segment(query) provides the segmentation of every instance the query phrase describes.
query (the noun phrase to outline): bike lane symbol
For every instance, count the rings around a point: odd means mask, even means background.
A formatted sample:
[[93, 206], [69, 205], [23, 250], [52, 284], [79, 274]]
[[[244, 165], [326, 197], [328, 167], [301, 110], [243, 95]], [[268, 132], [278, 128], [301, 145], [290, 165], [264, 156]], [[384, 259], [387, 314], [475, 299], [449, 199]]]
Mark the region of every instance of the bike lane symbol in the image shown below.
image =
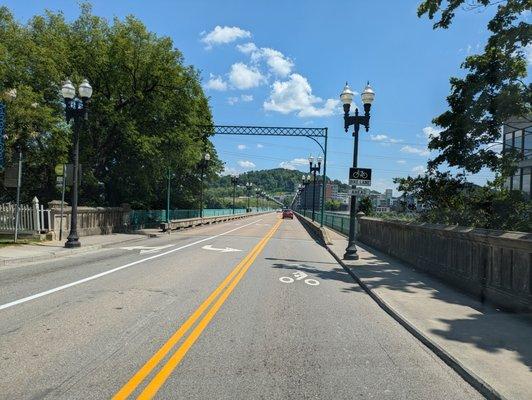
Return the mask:
[[290, 284], [301, 280], [308, 285], [312, 286], [316, 286], [319, 285], [319, 281], [315, 279], [310, 278], [306, 279], [305, 278], [309, 276], [306, 273], [299, 271], [291, 273], [294, 277], [293, 278], [289, 276], [280, 277], [279, 280], [283, 283]]

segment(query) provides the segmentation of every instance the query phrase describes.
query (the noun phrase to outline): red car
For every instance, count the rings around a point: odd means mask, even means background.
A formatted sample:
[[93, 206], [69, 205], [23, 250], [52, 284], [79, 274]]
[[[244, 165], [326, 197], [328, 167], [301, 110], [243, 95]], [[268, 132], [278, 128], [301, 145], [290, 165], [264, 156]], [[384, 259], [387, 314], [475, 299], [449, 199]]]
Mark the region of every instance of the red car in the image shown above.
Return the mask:
[[293, 211], [289, 209], [284, 209], [282, 213], [282, 218], [288, 218], [293, 219], [294, 215], [293, 216]]

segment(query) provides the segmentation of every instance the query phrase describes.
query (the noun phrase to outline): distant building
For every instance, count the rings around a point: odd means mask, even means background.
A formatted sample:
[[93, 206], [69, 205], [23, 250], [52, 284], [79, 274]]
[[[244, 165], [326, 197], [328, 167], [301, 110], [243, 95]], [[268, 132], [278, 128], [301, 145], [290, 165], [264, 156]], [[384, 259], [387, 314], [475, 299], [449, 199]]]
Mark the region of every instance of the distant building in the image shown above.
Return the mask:
[[530, 199], [532, 196], [531, 190], [532, 184], [532, 124], [529, 118], [515, 118], [507, 121], [503, 127], [503, 152], [513, 148], [519, 152], [521, 159], [518, 163], [516, 173], [505, 182], [505, 187], [511, 190], [518, 190], [523, 191]]

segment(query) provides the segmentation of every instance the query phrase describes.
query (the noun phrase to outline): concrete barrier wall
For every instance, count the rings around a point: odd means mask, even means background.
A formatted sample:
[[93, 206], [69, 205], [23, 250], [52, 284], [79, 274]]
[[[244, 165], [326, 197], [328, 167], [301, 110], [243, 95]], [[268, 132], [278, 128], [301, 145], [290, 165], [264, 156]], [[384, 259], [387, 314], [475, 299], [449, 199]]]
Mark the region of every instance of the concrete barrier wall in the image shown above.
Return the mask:
[[400, 259], [421, 270], [425, 271], [485, 300], [508, 309], [517, 311], [532, 312], [532, 234], [467, 228], [462, 227], [388, 221], [363, 216], [359, 221], [359, 241]]
[[[125, 232], [129, 230], [129, 214], [131, 210], [128, 204], [124, 204], [120, 207], [88, 207], [78, 206], [78, 235], [81, 236], [108, 234], [120, 232]], [[55, 236], [58, 237], [61, 224], [60, 202], [54, 201], [48, 204], [50, 210], [51, 226]], [[66, 237], [70, 229], [71, 213], [71, 207], [66, 206], [63, 211], [63, 219], [62, 223], [63, 229], [63, 236]]]

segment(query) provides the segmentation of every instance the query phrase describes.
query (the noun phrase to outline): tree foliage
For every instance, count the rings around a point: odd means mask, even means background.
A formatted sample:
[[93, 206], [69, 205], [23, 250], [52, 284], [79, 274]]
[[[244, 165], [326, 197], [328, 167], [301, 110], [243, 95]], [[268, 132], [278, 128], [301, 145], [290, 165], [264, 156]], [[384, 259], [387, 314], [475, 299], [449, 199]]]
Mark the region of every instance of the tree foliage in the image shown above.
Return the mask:
[[59, 90], [62, 82], [68, 77], [77, 85], [86, 77], [95, 89], [90, 104], [88, 127], [81, 135], [80, 155], [83, 171], [80, 204], [117, 205], [126, 201], [139, 208], [160, 208], [164, 203], [167, 173], [169, 168], [179, 183], [173, 190], [185, 207], [191, 204], [199, 188], [198, 164], [205, 150], [213, 156], [206, 173], [211, 177], [222, 168], [211, 145], [197, 126], [212, 124], [208, 101], [201, 88], [198, 71], [191, 66], [185, 65], [182, 53], [174, 47], [171, 39], [149, 32], [142, 22], [132, 16], [110, 22], [92, 14], [90, 6], [84, 3], [78, 18], [69, 23], [61, 13], [48, 12], [32, 18], [27, 24], [19, 24], [5, 6], [0, 8], [0, 64], [0, 94], [11, 88], [17, 88], [18, 97], [8, 104], [7, 133], [7, 158], [13, 160], [12, 152], [15, 142], [23, 143], [26, 158], [23, 189], [24, 201], [35, 195], [44, 201], [58, 197], [53, 166], [70, 159], [71, 129], [64, 121], [64, 108]]
[[524, 82], [527, 75], [527, 65], [526, 48], [530, 43], [532, 35], [531, 25], [525, 21], [525, 14], [530, 11], [532, 4], [531, 0], [511, 0], [503, 1], [481, 0], [424, 0], [418, 8], [418, 16], [427, 15], [431, 19], [440, 16], [434, 25], [434, 29], [450, 27], [457, 9], [462, 7], [478, 9], [492, 6], [497, 8], [494, 16], [489, 22], [487, 27], [491, 34], [482, 53], [468, 56], [461, 67], [468, 72], [463, 78], [451, 77], [451, 92], [447, 99], [450, 109], [434, 119], [434, 123], [444, 129], [429, 141], [429, 149], [439, 150], [439, 154], [428, 163], [432, 170], [443, 163], [461, 168], [473, 173], [479, 172], [481, 168], [486, 167], [496, 172], [507, 175], [511, 173], [512, 159], [516, 157], [514, 152], [508, 152], [501, 157], [497, 147], [492, 144], [500, 142], [501, 127], [509, 118], [518, 116], [527, 118], [531, 112], [532, 95], [530, 83]]
[[359, 202], [358, 203], [358, 212], [363, 212], [368, 216], [369, 216], [373, 215], [374, 211], [373, 205], [371, 200], [370, 197], [366, 196], [366, 197], [361, 198]]
[[532, 202], [526, 200], [521, 192], [500, 188], [496, 183], [481, 187], [467, 182], [463, 174], [453, 176], [448, 172], [443, 173], [438, 171], [429, 176], [413, 178], [397, 179], [395, 183], [399, 183], [399, 190], [412, 195], [426, 207], [420, 215], [420, 219], [427, 222], [477, 227], [489, 229], [506, 230], [512, 230], [528, 232], [532, 231]]
[[[506, 151], [500, 155], [501, 127], [512, 117], [530, 118], [531, 110], [531, 84], [524, 81], [527, 76], [526, 48], [530, 45], [532, 31], [524, 16], [531, 9], [531, 0], [511, 0], [503, 1], [481, 0], [423, 0], [418, 9], [418, 16], [427, 15], [431, 19], [438, 17], [433, 27], [446, 29], [450, 26], [458, 8], [479, 9], [495, 6], [497, 11], [486, 27], [491, 33], [483, 53], [467, 57], [461, 67], [467, 71], [463, 78], [451, 77], [451, 92], [447, 99], [449, 109], [432, 121], [443, 129], [439, 134], [430, 138], [429, 148], [438, 151], [438, 155], [428, 162], [428, 172], [425, 176], [398, 178], [394, 180], [399, 186], [399, 190], [418, 199], [425, 207], [420, 217], [424, 221], [497, 229], [532, 231], [532, 204], [521, 192], [508, 190], [503, 187], [504, 180], [514, 172], [518, 155], [516, 151]], [[483, 168], [488, 168], [496, 173], [496, 179], [483, 187], [467, 183], [463, 172], [454, 176], [449, 172], [442, 172], [437, 169], [444, 164], [475, 174]]]

